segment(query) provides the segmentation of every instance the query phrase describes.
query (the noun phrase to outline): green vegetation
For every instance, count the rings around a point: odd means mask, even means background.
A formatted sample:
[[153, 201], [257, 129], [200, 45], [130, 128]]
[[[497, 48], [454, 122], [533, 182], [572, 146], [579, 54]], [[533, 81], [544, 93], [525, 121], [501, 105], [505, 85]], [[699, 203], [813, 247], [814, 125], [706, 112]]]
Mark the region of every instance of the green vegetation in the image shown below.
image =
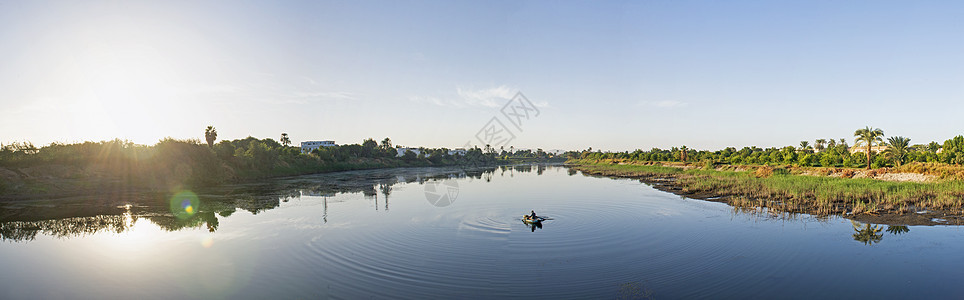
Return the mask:
[[217, 133], [216, 129], [212, 126], [208, 126], [205, 130], [205, 138], [207, 143], [209, 147], [213, 147], [215, 141], [216, 141], [217, 137]]
[[417, 155], [410, 150], [399, 158], [388, 137], [379, 146], [373, 139], [366, 139], [362, 143], [319, 148], [310, 153], [301, 153], [300, 147], [290, 147], [290, 138], [284, 133], [280, 142], [270, 139], [248, 138], [215, 143], [218, 131], [211, 125], [204, 130], [206, 145], [197, 140], [185, 140], [165, 139], [152, 146], [139, 145], [120, 140], [67, 144], [55, 143], [39, 148], [30, 143], [16, 143], [3, 146], [0, 150], [0, 195], [7, 197], [77, 194], [104, 188], [121, 189], [143, 188], [166, 189], [182, 186], [208, 186], [262, 178], [359, 169], [418, 166], [461, 165], [488, 165], [504, 162], [494, 151], [484, 152], [478, 148], [468, 149], [462, 154], [452, 154], [446, 148], [434, 149], [421, 148]]
[[636, 178], [669, 187], [669, 191], [697, 198], [721, 197], [719, 201], [724, 201], [738, 207], [762, 207], [781, 212], [822, 215], [839, 214], [857, 215], [904, 214], [916, 215], [916, 211], [929, 210], [960, 213], [964, 205], [964, 182], [956, 180], [947, 180], [928, 183], [894, 182], [865, 178], [855, 179], [821, 176], [806, 176], [794, 174], [795, 170], [765, 166], [740, 170], [685, 168], [657, 165], [631, 164], [619, 164], [615, 161], [571, 160], [576, 168], [590, 175]]
[[897, 167], [900, 167], [903, 162], [906, 158], [910, 145], [909, 146], [910, 139], [903, 137], [899, 136], [895, 136], [888, 139], [888, 148], [884, 152], [885, 155], [891, 159], [895, 163]]
[[854, 135], [856, 138], [855, 142], [854, 147], [858, 147], [863, 144], [866, 145], [865, 156], [866, 154], [866, 165], [867, 169], [871, 169], [871, 162], [872, 148], [875, 143], [882, 143], [882, 138], [884, 134], [882, 130], [877, 128], [871, 128], [869, 126], [863, 129], [859, 129], [855, 131]]
[[[741, 148], [729, 147], [718, 151], [696, 150], [684, 146], [667, 149], [653, 148], [648, 151], [641, 150], [618, 152], [593, 152], [591, 147], [584, 151], [567, 153], [567, 159], [602, 160], [622, 160], [634, 162], [711, 162], [715, 164], [744, 165], [758, 166], [763, 165], [777, 165], [803, 167], [862, 168], [904, 167], [908, 163], [964, 165], [964, 136], [957, 136], [942, 143], [932, 142], [925, 145], [910, 145], [911, 139], [900, 136], [891, 137], [884, 142], [882, 129], [868, 127], [854, 131], [855, 145], [851, 148], [845, 139], [816, 139], [812, 144], [808, 141], [801, 141], [798, 147], [793, 146], [762, 148], [751, 146]], [[874, 151], [874, 146], [887, 146], [880, 156]]]

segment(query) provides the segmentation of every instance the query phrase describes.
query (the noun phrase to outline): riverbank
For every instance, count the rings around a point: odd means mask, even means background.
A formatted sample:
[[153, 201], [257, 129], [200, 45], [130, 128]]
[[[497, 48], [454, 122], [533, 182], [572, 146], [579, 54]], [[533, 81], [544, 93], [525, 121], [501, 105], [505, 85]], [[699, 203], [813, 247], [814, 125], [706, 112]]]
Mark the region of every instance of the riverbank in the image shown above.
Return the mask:
[[55, 198], [96, 193], [107, 197], [142, 191], [165, 192], [247, 182], [263, 179], [340, 171], [385, 168], [439, 166], [472, 166], [497, 164], [503, 162], [492, 153], [485, 153], [479, 148], [468, 149], [463, 153], [454, 155], [447, 149], [423, 149], [418, 155], [408, 150], [401, 156], [386, 137], [381, 146], [370, 138], [361, 143], [318, 148], [310, 153], [302, 153], [301, 148], [288, 146], [273, 140], [249, 138], [204, 144], [196, 140], [163, 139], [154, 145], [139, 145], [120, 140], [66, 144], [55, 143], [39, 148], [23, 143], [0, 147], [0, 200], [43, 198]]
[[46, 198], [61, 198], [75, 196], [97, 194], [107, 197], [114, 197], [139, 192], [171, 191], [186, 187], [213, 187], [225, 184], [235, 184], [273, 178], [357, 170], [415, 167], [450, 166], [462, 164], [436, 164], [426, 161], [405, 161], [382, 159], [354, 159], [350, 161], [327, 164], [321, 167], [316, 166], [310, 167], [291, 165], [280, 166], [269, 171], [254, 172], [250, 170], [242, 171], [224, 168], [224, 172], [232, 174], [226, 181], [202, 185], [196, 184], [192, 185], [186, 184], [191, 171], [184, 171], [148, 177], [140, 176], [131, 176], [133, 172], [118, 174], [111, 165], [104, 164], [71, 165], [67, 164], [47, 164], [24, 167], [0, 167], [0, 201], [10, 201]]
[[874, 177], [854, 178], [814, 174], [793, 174], [785, 168], [762, 166], [732, 166], [722, 167], [677, 163], [666, 165], [655, 163], [638, 164], [609, 160], [574, 160], [569, 162], [570, 166], [588, 175], [637, 179], [660, 190], [696, 199], [727, 203], [738, 208], [763, 208], [772, 212], [787, 213], [801, 213], [822, 216], [836, 215], [867, 223], [895, 225], [964, 225], [964, 181], [930, 178], [922, 182], [901, 182], [881, 180]]

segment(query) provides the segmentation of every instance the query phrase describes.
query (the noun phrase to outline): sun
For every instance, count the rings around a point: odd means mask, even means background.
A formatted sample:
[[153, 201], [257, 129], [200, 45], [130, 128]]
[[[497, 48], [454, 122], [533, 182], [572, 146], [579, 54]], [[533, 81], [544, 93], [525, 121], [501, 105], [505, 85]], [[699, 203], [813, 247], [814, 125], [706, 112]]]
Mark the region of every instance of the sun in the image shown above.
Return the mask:
[[85, 128], [88, 133], [107, 138], [119, 138], [130, 139], [139, 143], [148, 143], [164, 136], [162, 130], [168, 116], [174, 115], [181, 105], [183, 96], [179, 95], [178, 76], [170, 62], [172, 58], [146, 45], [122, 44], [99, 44], [78, 52], [77, 65], [70, 77], [77, 81], [80, 91], [74, 95], [70, 113], [74, 123]]

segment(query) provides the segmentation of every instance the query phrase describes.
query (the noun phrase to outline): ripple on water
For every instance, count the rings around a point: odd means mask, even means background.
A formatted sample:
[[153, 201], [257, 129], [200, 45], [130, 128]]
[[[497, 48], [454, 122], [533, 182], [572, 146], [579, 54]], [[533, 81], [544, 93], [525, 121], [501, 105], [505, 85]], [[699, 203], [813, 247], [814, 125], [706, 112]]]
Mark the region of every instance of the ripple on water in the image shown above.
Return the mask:
[[[368, 224], [360, 229], [323, 231], [305, 241], [305, 247], [294, 247], [282, 254], [298, 257], [299, 262], [325, 281], [333, 294], [350, 298], [377, 297], [445, 298], [486, 295], [494, 297], [597, 298], [601, 290], [617, 290], [622, 284], [643, 282], [658, 294], [667, 290], [688, 292], [675, 296], [724, 295], [740, 295], [736, 287], [747, 288], [741, 278], [760, 278], [791, 266], [769, 260], [755, 260], [763, 254], [750, 251], [735, 253], [733, 243], [766, 243], [755, 235], [736, 236], [717, 226], [726, 220], [705, 220], [707, 215], [727, 214], [714, 207], [691, 208], [693, 204], [672, 195], [645, 193], [630, 196], [537, 203], [540, 215], [552, 217], [534, 232], [520, 220], [522, 214], [510, 205], [471, 206], [454, 206], [441, 215], [421, 215], [418, 221]], [[778, 262], [800, 261], [795, 252], [788, 252]], [[706, 283], [694, 286], [694, 282]]]
[[[486, 240], [452, 240], [444, 237], [450, 236], [451, 227], [426, 227], [409, 224], [402, 226], [392, 226], [362, 234], [345, 235], [330, 239], [316, 239], [307, 242], [306, 253], [295, 253], [307, 257], [303, 262], [327, 273], [323, 276], [331, 279], [330, 285], [340, 288], [337, 294], [352, 297], [372, 296], [397, 297], [402, 291], [406, 296], [430, 298], [442, 296], [467, 296], [480, 293], [491, 294], [492, 282], [501, 272], [490, 267], [497, 265], [498, 253], [478, 253], [477, 247]], [[473, 228], [484, 228], [473, 232], [497, 233], [497, 222], [493, 225], [468, 225]], [[330, 274], [347, 274], [342, 277]]]
[[507, 240], [512, 230], [512, 225], [503, 218], [499, 218], [490, 216], [485, 216], [475, 217], [469, 216], [460, 221], [458, 227], [459, 237], [480, 238], [501, 241]]

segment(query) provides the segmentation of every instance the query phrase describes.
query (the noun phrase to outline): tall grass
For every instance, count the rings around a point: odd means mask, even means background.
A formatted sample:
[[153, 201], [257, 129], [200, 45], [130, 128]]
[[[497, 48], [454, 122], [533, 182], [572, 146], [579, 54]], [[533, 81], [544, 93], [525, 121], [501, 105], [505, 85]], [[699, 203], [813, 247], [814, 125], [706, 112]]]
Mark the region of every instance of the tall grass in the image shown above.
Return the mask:
[[583, 164], [576, 167], [588, 174], [638, 178], [672, 178], [684, 194], [722, 196], [735, 206], [748, 206], [765, 207], [785, 212], [799, 212], [821, 215], [843, 213], [905, 213], [923, 209], [961, 209], [964, 205], [964, 182], [951, 180], [924, 183], [904, 182], [894, 182], [863, 178], [857, 179], [815, 176], [792, 175], [786, 172], [732, 171], [723, 171], [699, 169], [683, 169], [672, 167], [649, 165]]

